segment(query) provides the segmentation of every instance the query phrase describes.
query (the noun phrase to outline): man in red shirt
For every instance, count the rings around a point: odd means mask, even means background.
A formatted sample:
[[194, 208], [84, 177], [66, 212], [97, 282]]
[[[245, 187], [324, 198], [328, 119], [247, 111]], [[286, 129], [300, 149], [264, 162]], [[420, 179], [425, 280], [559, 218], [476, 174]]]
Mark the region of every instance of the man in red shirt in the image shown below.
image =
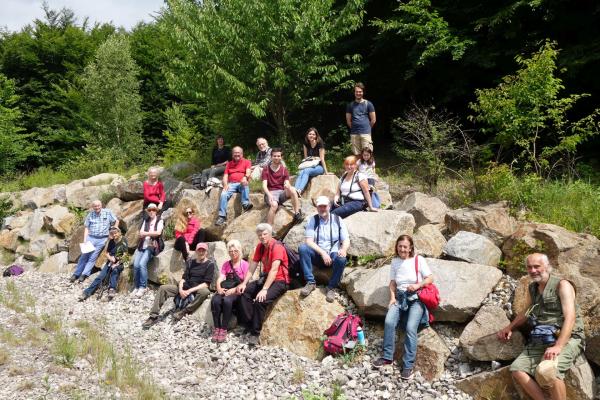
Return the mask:
[[[238, 292], [243, 295], [240, 298], [240, 316], [250, 333], [249, 344], [254, 345], [258, 344], [258, 338], [266, 315], [267, 307], [286, 292], [290, 279], [288, 269], [288, 259], [286, 251], [283, 245], [272, 237], [272, 226], [265, 223], [257, 225], [256, 232], [260, 242], [256, 247], [247, 273], [244, 280], [238, 287]], [[254, 273], [259, 262], [261, 262], [260, 279], [249, 282]]]
[[249, 188], [248, 184], [250, 179], [251, 167], [251, 162], [243, 157], [243, 149], [237, 145], [232, 151], [232, 160], [227, 162], [223, 178], [223, 189], [220, 197], [219, 212], [219, 216], [216, 222], [217, 227], [225, 224], [227, 215], [227, 204], [232, 195], [237, 192], [241, 192], [241, 201], [243, 210], [248, 211], [253, 207], [249, 199]]
[[303, 216], [300, 210], [299, 201], [297, 192], [291, 185], [289, 179], [289, 173], [286, 167], [282, 163], [282, 150], [279, 148], [273, 148], [271, 154], [271, 162], [267, 166], [263, 168], [262, 173], [263, 190], [266, 204], [270, 207], [267, 217], [267, 223], [273, 225], [276, 212], [279, 206], [285, 202], [288, 198], [291, 199], [294, 216], [294, 223], [302, 222]]

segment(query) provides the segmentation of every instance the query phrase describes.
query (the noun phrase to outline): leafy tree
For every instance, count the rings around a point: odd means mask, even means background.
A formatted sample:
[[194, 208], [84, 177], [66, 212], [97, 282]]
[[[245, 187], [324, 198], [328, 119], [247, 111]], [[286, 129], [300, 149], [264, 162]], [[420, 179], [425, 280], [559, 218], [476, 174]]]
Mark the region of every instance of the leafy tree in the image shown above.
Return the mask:
[[357, 54], [342, 56], [333, 53], [333, 47], [340, 39], [352, 33], [362, 25], [364, 0], [347, 0], [343, 2], [332, 0], [291, 0], [257, 1], [231, 0], [225, 1], [209, 0], [201, 2], [190, 0], [170, 0], [163, 16], [163, 28], [178, 44], [178, 51], [174, 52], [171, 68], [167, 76], [170, 84], [177, 94], [205, 103], [209, 114], [224, 119], [236, 113], [249, 112], [275, 129], [285, 144], [290, 132], [289, 115], [307, 103], [316, 101], [329, 91], [351, 86], [350, 76], [361, 70], [360, 58]]
[[521, 67], [515, 75], [505, 76], [502, 81], [496, 88], [476, 90], [477, 101], [469, 105], [476, 114], [470, 118], [486, 125], [484, 131], [494, 133], [496, 141], [504, 147], [517, 146], [516, 159], [526, 167], [532, 169], [540, 176], [547, 176], [556, 167], [561, 164], [568, 168], [567, 172], [571, 174], [574, 170], [575, 155], [578, 146], [599, 132], [600, 109], [596, 109], [592, 114], [573, 122], [568, 119], [567, 114], [579, 99], [589, 96], [589, 94], [572, 94], [566, 97], [559, 97], [559, 93], [565, 89], [562, 80], [556, 76], [556, 60], [558, 53], [555, 43], [548, 42], [530, 58], [516, 57], [516, 61]]

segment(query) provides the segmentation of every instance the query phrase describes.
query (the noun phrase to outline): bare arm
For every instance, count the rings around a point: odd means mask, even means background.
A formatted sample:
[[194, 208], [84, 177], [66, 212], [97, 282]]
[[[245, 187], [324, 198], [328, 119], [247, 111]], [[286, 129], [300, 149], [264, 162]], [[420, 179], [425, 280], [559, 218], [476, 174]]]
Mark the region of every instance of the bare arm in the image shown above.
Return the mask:
[[[497, 332], [498, 339], [502, 341], [509, 341], [512, 335], [512, 331], [518, 328], [523, 325], [527, 321], [527, 317], [524, 313], [520, 313], [517, 317], [504, 328]], [[525, 309], [528, 310], [531, 306], [532, 302], [528, 295], [528, 298], [525, 305]]]
[[[576, 317], [575, 302], [575, 291], [571, 283], [566, 280], [560, 280], [558, 293], [561, 301], [564, 320], [560, 332], [558, 339], [553, 347], [559, 347], [559, 353], [569, 340], [570, 340]], [[546, 352], [548, 353], [549, 348]]]
[[376, 121], [376, 114], [374, 111], [369, 113], [370, 125], [372, 128], [375, 125]]
[[369, 191], [369, 187], [368, 182], [366, 179], [362, 179], [364, 180], [359, 181], [359, 185], [361, 188], [364, 198], [368, 205], [368, 207], [370, 211], [378, 211], [378, 209], [373, 208], [371, 197]]
[[320, 148], [319, 151], [319, 155], [321, 162], [321, 164], [324, 170], [325, 175], [326, 174], [328, 173], [326, 164], [325, 159], [325, 150], [324, 148]]
[[396, 302], [395, 293], [396, 295], [397, 285], [395, 280], [390, 280], [389, 286], [390, 294], [390, 299], [389, 306], [393, 305]]
[[307, 158], [307, 149], [306, 145], [303, 145], [303, 159]]
[[352, 127], [352, 114], [350, 113], [346, 113], [346, 122], [349, 129], [353, 128]]

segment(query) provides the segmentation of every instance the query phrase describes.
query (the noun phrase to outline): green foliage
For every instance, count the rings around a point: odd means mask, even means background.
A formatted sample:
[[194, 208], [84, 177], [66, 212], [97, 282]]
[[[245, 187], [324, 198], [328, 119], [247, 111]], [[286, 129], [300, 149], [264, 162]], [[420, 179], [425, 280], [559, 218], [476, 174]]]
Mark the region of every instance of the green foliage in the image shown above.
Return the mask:
[[471, 109], [476, 113], [471, 119], [489, 126], [485, 131], [494, 133], [497, 142], [505, 147], [516, 146], [518, 151], [515, 160], [527, 170], [531, 170], [541, 176], [547, 176], [558, 166], [562, 164], [569, 176], [573, 176], [575, 158], [577, 147], [599, 132], [598, 127], [600, 109], [596, 109], [593, 113], [575, 122], [568, 121], [567, 114], [579, 99], [590, 95], [586, 94], [574, 94], [562, 98], [558, 95], [564, 88], [562, 80], [555, 76], [557, 52], [556, 43], [548, 42], [530, 58], [516, 57], [516, 61], [522, 68], [514, 75], [506, 76], [496, 88], [476, 90], [477, 102], [470, 104]]
[[74, 363], [79, 351], [77, 339], [63, 332], [59, 332], [55, 337], [53, 347], [53, 352], [57, 363], [66, 367], [71, 368], [74, 366]]
[[197, 131], [189, 122], [182, 108], [176, 104], [175, 104], [164, 112], [168, 127], [163, 133], [167, 140], [163, 152], [164, 161], [168, 166], [182, 161], [191, 161], [197, 158], [199, 144], [202, 137]]
[[275, 128], [283, 145], [288, 142], [290, 114], [304, 105], [313, 102], [329, 91], [352, 86], [349, 76], [361, 70], [360, 55], [335, 56], [331, 48], [339, 41], [362, 26], [364, 0], [348, 0], [341, 4], [333, 0], [281, 0], [265, 2], [234, 0], [223, 2], [212, 0], [200, 2], [188, 0], [170, 0], [162, 18], [163, 31], [177, 43], [167, 75], [168, 82], [177, 94], [204, 102], [210, 115], [224, 120], [231, 119], [231, 115], [249, 113]]
[[1, 196], [3, 197], [0, 197], [0, 221], [2, 221], [8, 216], [12, 215], [14, 212], [13, 208], [13, 204], [9, 197], [5, 196]]

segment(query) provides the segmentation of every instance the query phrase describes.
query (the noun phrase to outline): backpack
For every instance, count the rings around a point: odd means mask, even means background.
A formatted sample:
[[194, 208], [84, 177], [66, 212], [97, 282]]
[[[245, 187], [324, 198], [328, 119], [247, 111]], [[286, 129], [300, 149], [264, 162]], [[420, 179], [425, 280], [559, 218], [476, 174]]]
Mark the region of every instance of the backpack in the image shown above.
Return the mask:
[[[349, 192], [348, 196], [353, 193], [359, 192], [363, 191], [359, 184], [358, 177], [358, 171], [355, 171], [353, 174]], [[373, 207], [378, 209], [381, 207], [381, 203], [379, 195], [375, 192], [373, 187], [369, 185], [369, 194], [371, 198], [371, 203]], [[347, 175], [347, 171], [342, 176], [340, 180], [340, 186], [344, 180]], [[352, 190], [352, 188], [355, 183], [357, 184], [358, 188], [357, 190]]]
[[24, 271], [23, 267], [22, 267], [18, 265], [14, 264], [13, 265], [7, 268], [3, 271], [3, 277], [17, 276], [22, 274]]
[[[302, 270], [300, 262], [300, 258], [298, 253], [290, 247], [284, 243], [278, 240], [277, 239], [273, 245], [274, 246], [277, 244], [282, 245], [286, 252], [288, 259], [288, 266], [285, 275], [290, 279], [289, 289], [296, 289], [301, 287], [305, 284]], [[260, 258], [262, 260], [266, 246], [262, 245], [261, 249]]]
[[344, 313], [338, 315], [332, 324], [324, 333], [328, 337], [323, 341], [324, 350], [326, 353], [334, 355], [336, 354], [345, 353], [348, 342], [352, 341], [357, 342], [357, 331], [358, 327], [363, 325], [360, 317], [349, 313]]
[[[331, 227], [332, 225], [330, 221], [330, 249], [331, 250], [336, 242], [339, 242], [341, 238], [341, 218], [336, 214], [330, 214], [330, 218], [334, 218], [333, 219], [336, 223], [338, 227], [338, 240], [335, 242], [333, 240], [333, 236], [331, 231]], [[314, 228], [316, 232], [317, 236], [315, 240], [318, 246], [319, 240], [319, 234], [320, 218], [319, 214], [315, 214], [313, 218], [314, 218]]]

